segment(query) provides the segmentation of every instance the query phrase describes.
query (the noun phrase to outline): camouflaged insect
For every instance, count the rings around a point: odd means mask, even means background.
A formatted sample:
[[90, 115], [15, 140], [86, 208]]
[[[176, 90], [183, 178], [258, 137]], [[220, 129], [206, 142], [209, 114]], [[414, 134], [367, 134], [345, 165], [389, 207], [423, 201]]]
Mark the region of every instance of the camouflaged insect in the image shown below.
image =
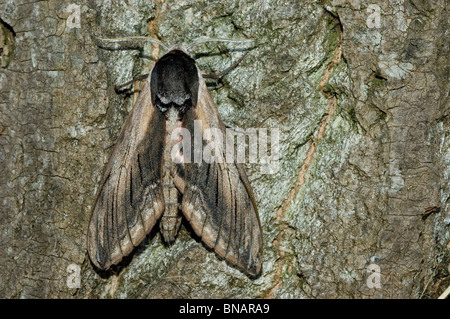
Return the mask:
[[[262, 268], [262, 233], [253, 192], [242, 165], [238, 163], [214, 162], [192, 163], [188, 160], [174, 161], [170, 150], [178, 148], [178, 157], [182, 159], [187, 152], [181, 145], [190, 145], [192, 154], [199, 151], [194, 148], [194, 121], [201, 121], [203, 130], [218, 128], [225, 134], [225, 128], [202, 75], [195, 62], [181, 46], [174, 47], [156, 63], [146, 81], [134, 107], [126, 121], [107, 165], [94, 205], [88, 233], [88, 250], [91, 261], [98, 268], [104, 270], [118, 263], [137, 247], [160, 219], [160, 230], [166, 243], [174, 242], [183, 215], [201, 240], [219, 256], [251, 277], [259, 276]], [[171, 138], [172, 132], [181, 127], [189, 130], [192, 142], [185, 144]]]

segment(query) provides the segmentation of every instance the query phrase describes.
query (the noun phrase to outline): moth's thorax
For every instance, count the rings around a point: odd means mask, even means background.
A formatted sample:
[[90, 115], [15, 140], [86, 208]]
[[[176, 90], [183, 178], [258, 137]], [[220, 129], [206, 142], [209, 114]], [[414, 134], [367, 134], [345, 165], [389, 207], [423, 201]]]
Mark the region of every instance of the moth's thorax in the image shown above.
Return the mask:
[[163, 114], [165, 114], [166, 120], [166, 129], [169, 134], [170, 134], [169, 130], [176, 128], [180, 119], [178, 110], [175, 108], [170, 108]]
[[170, 108], [165, 112], [166, 120], [166, 132], [164, 154], [164, 160], [166, 171], [166, 175], [175, 169], [175, 162], [173, 158], [172, 150], [178, 146], [181, 150], [181, 141], [173, 138], [174, 132], [180, 128], [181, 124], [181, 120], [180, 122], [178, 110], [174, 108]]
[[196, 105], [198, 92], [199, 83], [198, 70], [193, 59], [183, 51], [175, 49], [170, 51], [157, 62], [151, 72], [151, 94], [152, 102], [161, 112], [166, 113], [169, 109], [174, 108], [178, 110], [180, 119], [187, 109]]

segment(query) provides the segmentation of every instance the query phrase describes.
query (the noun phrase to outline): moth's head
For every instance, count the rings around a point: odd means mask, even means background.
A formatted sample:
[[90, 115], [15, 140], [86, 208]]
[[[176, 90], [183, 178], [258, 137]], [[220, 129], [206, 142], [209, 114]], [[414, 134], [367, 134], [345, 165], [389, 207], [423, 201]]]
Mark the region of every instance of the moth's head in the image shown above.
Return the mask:
[[170, 50], [158, 60], [153, 68], [150, 76], [151, 86], [151, 97], [153, 105], [157, 107], [161, 112], [165, 113], [172, 107], [178, 111], [178, 117], [181, 119], [185, 112], [190, 108], [195, 106], [197, 102], [199, 82], [199, 74], [194, 59], [189, 56], [185, 50], [177, 46]]
[[158, 44], [161, 48], [167, 52], [157, 61], [150, 74], [151, 88], [151, 97], [153, 105], [157, 107], [160, 111], [166, 114], [167, 110], [172, 107], [178, 110], [180, 119], [188, 109], [196, 106], [198, 97], [199, 79], [199, 72], [194, 60], [188, 53], [194, 47], [207, 42], [249, 43], [254, 40], [234, 40], [226, 39], [201, 37], [186, 45], [176, 45], [171, 48], [159, 41], [147, 37], [137, 36], [135, 37], [108, 39], [98, 39], [101, 41], [116, 43], [120, 43], [138, 40]]
[[[180, 120], [188, 109], [196, 105], [198, 96], [199, 80], [199, 73], [194, 60], [187, 52], [194, 47], [206, 42], [248, 42], [250, 41], [220, 39], [200, 38], [187, 45], [176, 45], [168, 50], [169, 51], [157, 61], [151, 73], [151, 94], [152, 102], [161, 112], [165, 113], [172, 107], [178, 110], [178, 115]], [[160, 43], [163, 49], [168, 49], [164, 44]]]

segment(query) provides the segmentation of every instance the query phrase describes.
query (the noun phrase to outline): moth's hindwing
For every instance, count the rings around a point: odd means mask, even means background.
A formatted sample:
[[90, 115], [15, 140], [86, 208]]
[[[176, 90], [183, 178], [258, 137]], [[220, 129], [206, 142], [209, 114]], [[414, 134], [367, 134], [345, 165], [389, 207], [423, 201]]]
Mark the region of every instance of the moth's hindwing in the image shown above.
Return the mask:
[[161, 167], [163, 159], [165, 131], [165, 116], [152, 105], [150, 97], [150, 84], [147, 80], [132, 111], [129, 115], [120, 135], [107, 165], [94, 206], [88, 233], [88, 250], [91, 261], [100, 269], [107, 269], [112, 265], [121, 261], [123, 257], [129, 254], [145, 237], [161, 216], [164, 210], [164, 200], [161, 182]]

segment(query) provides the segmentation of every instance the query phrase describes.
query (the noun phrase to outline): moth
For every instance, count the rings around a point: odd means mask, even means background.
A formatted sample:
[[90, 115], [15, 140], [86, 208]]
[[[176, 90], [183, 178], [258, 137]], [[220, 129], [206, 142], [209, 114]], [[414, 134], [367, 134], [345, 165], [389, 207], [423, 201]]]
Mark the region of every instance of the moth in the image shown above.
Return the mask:
[[[178, 45], [172, 48], [156, 62], [145, 82], [137, 100], [122, 129], [107, 165], [94, 203], [88, 231], [87, 247], [91, 261], [98, 269], [105, 270], [118, 263], [133, 251], [158, 223], [164, 241], [169, 244], [175, 240], [183, 217], [187, 220], [195, 233], [208, 248], [250, 277], [257, 277], [262, 271], [262, 232], [254, 195], [242, 164], [223, 161], [207, 161], [195, 162], [184, 157], [188, 154], [198, 154], [206, 145], [208, 141], [202, 139], [200, 147], [194, 140], [194, 123], [200, 121], [203, 135], [208, 129], [218, 129], [225, 134], [225, 128], [201, 72], [193, 59], [183, 47]], [[188, 129], [190, 141], [183, 135], [183, 141], [171, 139], [172, 132], [178, 128]], [[221, 155], [225, 159], [224, 150], [220, 147]], [[173, 150], [176, 154], [174, 161]]]

